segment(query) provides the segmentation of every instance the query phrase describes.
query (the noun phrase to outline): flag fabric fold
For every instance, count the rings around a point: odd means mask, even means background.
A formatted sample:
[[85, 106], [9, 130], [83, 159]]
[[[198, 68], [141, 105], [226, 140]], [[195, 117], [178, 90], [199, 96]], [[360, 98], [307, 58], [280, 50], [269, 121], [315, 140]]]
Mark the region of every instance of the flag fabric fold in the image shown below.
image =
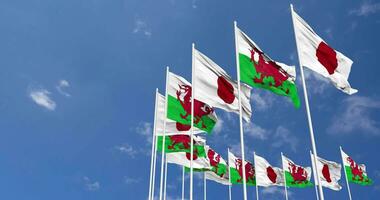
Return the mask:
[[242, 31], [236, 27], [236, 37], [238, 56], [239, 60], [240, 80], [245, 83], [253, 87], [262, 88], [270, 91], [278, 95], [286, 96], [290, 98], [296, 108], [299, 108], [300, 104], [297, 88], [295, 83], [296, 75], [295, 67], [284, 64], [273, 60], [268, 56]]
[[[239, 114], [238, 90], [238, 86], [237, 82], [232, 79], [224, 70], [213, 61], [198, 50], [194, 49], [194, 68], [195, 73], [194, 78], [194, 83], [192, 83], [196, 86], [195, 95], [194, 93], [195, 98], [210, 105], [214, 107], [220, 108], [229, 112], [234, 112]], [[243, 118], [247, 121], [249, 121], [252, 113], [251, 109], [250, 100], [250, 93], [251, 89], [248, 85], [242, 84], [241, 87], [241, 94], [242, 110]]]
[[231, 178], [230, 177], [231, 184], [243, 184], [243, 164], [245, 168], [246, 185], [250, 186], [255, 186], [256, 184], [255, 170], [254, 166], [251, 162], [245, 161], [243, 163], [241, 158], [237, 158], [235, 155], [230, 152], [229, 151], [228, 157], [228, 161]]
[[271, 186], [282, 186], [284, 185], [284, 181], [283, 170], [280, 168], [271, 166], [267, 160], [265, 158], [258, 156], [256, 154], [254, 155], [256, 178], [256, 182], [258, 186], [262, 186], [266, 187]]
[[314, 185], [310, 182], [311, 176], [311, 168], [309, 167], [304, 167], [296, 164], [291, 160], [288, 158], [284, 156], [282, 156], [282, 160], [283, 168], [285, 175], [286, 186], [289, 187], [304, 188], [308, 187], [312, 187]]
[[[339, 181], [341, 178], [341, 165], [338, 163], [332, 161], [328, 161], [319, 157], [317, 157], [317, 162], [316, 167], [318, 168], [313, 170], [318, 170], [318, 174], [320, 175], [320, 179], [319, 179], [323, 187], [326, 187], [333, 190], [338, 191], [342, 189], [342, 186], [339, 185]], [[313, 154], [310, 154], [313, 165], [314, 167], [314, 159]], [[319, 182], [314, 183], [317, 185], [318, 183]]]
[[328, 78], [333, 85], [338, 89], [348, 94], [353, 94], [357, 92], [357, 90], [351, 87], [348, 81], [349, 76], [353, 62], [352, 60], [341, 53], [337, 51], [328, 45], [321, 37], [317, 35], [314, 31], [296, 12], [292, 10], [293, 21], [298, 51], [299, 58], [302, 65], [310, 69], [326, 78]]
[[[156, 116], [156, 130], [155, 132], [157, 136], [162, 136], [164, 131], [164, 123], [166, 119], [165, 136], [172, 135], [185, 134], [190, 135], [190, 126], [187, 126], [187, 128], [183, 128], [187, 125], [185, 125], [165, 117], [165, 110], [164, 112], [165, 106], [165, 98], [163, 95], [159, 94], [158, 95], [157, 107], [156, 112], [158, 113], [154, 116]], [[194, 127], [194, 134], [196, 134], [204, 132], [198, 128]]]
[[[190, 130], [191, 118], [191, 105], [192, 87], [190, 83], [183, 78], [173, 73], [169, 72], [168, 77], [168, 92], [167, 107], [168, 111], [167, 114], [167, 118], [180, 123], [180, 130]], [[208, 133], [211, 133], [217, 121], [217, 117], [215, 113], [214, 108], [194, 98], [194, 126]]]

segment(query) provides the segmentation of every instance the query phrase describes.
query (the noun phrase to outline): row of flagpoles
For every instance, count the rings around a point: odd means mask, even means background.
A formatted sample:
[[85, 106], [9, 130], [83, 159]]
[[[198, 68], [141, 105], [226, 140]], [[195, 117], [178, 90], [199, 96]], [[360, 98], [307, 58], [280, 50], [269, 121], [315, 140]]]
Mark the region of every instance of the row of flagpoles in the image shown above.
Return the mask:
[[[194, 144], [197, 138], [193, 135], [204, 131], [210, 133], [217, 120], [213, 107], [239, 114], [239, 122], [241, 155], [239, 172], [242, 176], [239, 182], [243, 184], [243, 198], [247, 200], [247, 182], [251, 181], [251, 176], [247, 181], [247, 173], [244, 146], [243, 119], [249, 122], [252, 113], [249, 101], [251, 87], [257, 87], [269, 90], [277, 94], [289, 97], [297, 108], [300, 105], [295, 80], [296, 75], [295, 68], [273, 60], [262, 51], [246, 34], [237, 27], [238, 23], [234, 22], [235, 50], [237, 73], [237, 81], [233, 80], [225, 71], [210, 59], [196, 49], [193, 43], [192, 48], [192, 76], [191, 81], [192, 85], [183, 78], [170, 72], [168, 66], [166, 72], [165, 97], [156, 92], [154, 131], [152, 143], [152, 150], [150, 174], [149, 199], [154, 199], [157, 151], [160, 144], [161, 152], [160, 183], [159, 196], [160, 200], [166, 199], [166, 185], [167, 163], [174, 154], [166, 151], [173, 150], [175, 143], [182, 144], [184, 148], [182, 153], [189, 159], [189, 164], [179, 163], [189, 168], [190, 173], [189, 194], [191, 200], [193, 199], [193, 178], [194, 164], [199, 165], [195, 161], [199, 155], [200, 147]], [[303, 67], [305, 66], [328, 79], [338, 89], [348, 94], [353, 94], [358, 91], [353, 89], [348, 82], [352, 61], [341, 53], [328, 46], [300, 16], [293, 10], [294, 6], [290, 5], [301, 74], [302, 83], [312, 149], [313, 169], [317, 169], [318, 157], [313, 128]], [[320, 170], [313, 170], [315, 174], [315, 182], [318, 187], [318, 193], [319, 199], [324, 200]], [[184, 181], [185, 167], [182, 176], [182, 198], [184, 198]], [[164, 102], [163, 105], [159, 106], [160, 95]], [[168, 142], [173, 142], [171, 146], [166, 147]], [[166, 137], [176, 135], [174, 143], [173, 138]], [[228, 173], [231, 173], [230, 167], [228, 167]], [[161, 116], [164, 120], [158, 120]], [[186, 137], [179, 134], [188, 135]], [[286, 184], [285, 172], [284, 179]], [[227, 176], [231, 178], [231, 174]], [[346, 177], [348, 188], [348, 181]]]

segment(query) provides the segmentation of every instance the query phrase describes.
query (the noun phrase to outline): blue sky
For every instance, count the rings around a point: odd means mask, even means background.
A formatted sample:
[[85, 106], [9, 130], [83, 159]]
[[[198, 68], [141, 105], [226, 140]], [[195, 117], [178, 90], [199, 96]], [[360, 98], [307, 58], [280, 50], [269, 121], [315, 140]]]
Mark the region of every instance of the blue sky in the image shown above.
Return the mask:
[[[21, 200], [66, 199], [78, 200], [119, 199], [146, 199], [148, 189], [150, 158], [150, 141], [153, 118], [155, 87], [164, 92], [165, 66], [170, 65], [172, 71], [190, 80], [191, 74], [191, 43], [195, 42], [198, 49], [207, 55], [224, 68], [231, 76], [236, 77], [233, 34], [233, 21], [237, 20], [240, 28], [244, 31], [274, 59], [293, 65], [298, 64], [289, 8], [289, 4], [293, 3], [297, 11], [329, 44], [343, 53], [354, 61], [349, 81], [359, 92], [352, 96], [345, 95], [322, 78], [306, 71], [308, 88], [318, 152], [321, 157], [340, 162], [339, 145], [358, 162], [366, 164], [369, 176], [374, 179], [375, 184], [370, 187], [351, 185], [353, 199], [374, 199], [380, 195], [380, 161], [378, 156], [380, 137], [379, 113], [380, 108], [378, 54], [380, 27], [380, 2], [372, 0], [342, 1], [313, 0], [307, 1], [269, 1], [163, 0], [159, 1], [149, 0], [67, 0], [63, 1], [31, 0], [0, 0], [0, 198]], [[253, 150], [275, 165], [279, 165], [281, 151], [294, 161], [305, 166], [310, 165], [309, 154], [310, 142], [303, 100], [300, 110], [295, 109], [287, 99], [262, 90], [253, 89], [251, 102], [254, 112], [251, 125], [245, 127], [246, 155], [252, 157]], [[219, 122], [218, 127], [211, 136], [207, 136], [208, 144], [226, 158], [228, 146], [238, 154], [239, 140], [237, 115], [218, 110]], [[168, 180], [168, 199], [177, 199], [180, 195], [180, 167], [170, 164]], [[228, 191], [227, 187], [208, 181], [208, 196], [213, 199], [227, 199]], [[282, 188], [260, 188], [260, 197], [268, 199], [283, 199]], [[313, 199], [315, 194], [312, 189], [290, 189], [291, 199]], [[325, 197], [329, 199], [347, 199], [347, 190], [342, 179], [343, 191], [337, 192], [325, 189]], [[198, 174], [195, 180], [196, 200], [202, 197], [202, 183]], [[233, 186], [233, 199], [241, 199], [242, 187]], [[297, 84], [301, 98], [303, 90], [298, 78]], [[254, 188], [249, 188], [249, 198], [254, 198]]]

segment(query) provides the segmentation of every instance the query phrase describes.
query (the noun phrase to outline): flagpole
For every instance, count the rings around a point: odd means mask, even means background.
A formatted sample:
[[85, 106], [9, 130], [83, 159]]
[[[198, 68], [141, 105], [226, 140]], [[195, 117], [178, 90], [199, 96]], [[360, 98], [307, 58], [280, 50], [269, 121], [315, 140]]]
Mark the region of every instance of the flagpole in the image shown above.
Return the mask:
[[[301, 73], [301, 76], [304, 93], [305, 102], [307, 115], [311, 141], [312, 147], [313, 152], [314, 162], [317, 163], [317, 153], [314, 135], [312, 122], [310, 110], [309, 105], [308, 96], [307, 92], [305, 79], [304, 77], [303, 66], [300, 57], [299, 48], [296, 35], [294, 19], [293, 12], [294, 12], [292, 3], [290, 4], [292, 15], [293, 26], [294, 30], [295, 38], [297, 49], [299, 64], [300, 69]], [[319, 196], [321, 200], [324, 200], [324, 198], [322, 186], [320, 183], [319, 171], [316, 171], [317, 178], [319, 191]]]
[[166, 196], [167, 182], [167, 169], [168, 171], [167, 167], [168, 169], [167, 156], [165, 156], [165, 170], [164, 185], [164, 190], [163, 199], [166, 200]]
[[154, 144], [154, 154], [153, 169], [152, 185], [152, 187], [151, 200], [155, 199], [154, 198], [155, 188], [155, 182], [156, 172], [156, 168], [157, 152], [157, 135], [155, 132], [154, 142], [155, 146]]
[[317, 169], [316, 163], [314, 163], [311, 150], [308, 152], [310, 153], [310, 157], [312, 162], [313, 172], [313, 174], [315, 185], [314, 189], [315, 188], [316, 195], [316, 199], [319, 200], [318, 190], [317, 185], [316, 175], [315, 172]]
[[191, 126], [190, 141], [191, 145], [190, 154], [190, 191], [190, 200], [193, 200], [193, 152], [193, 143], [194, 125], [194, 92], [195, 88], [194, 81], [195, 74], [194, 65], [194, 55], [195, 45], [196, 44], [192, 43], [192, 79], [191, 102]]
[[160, 183], [160, 189], [159, 200], [162, 200], [163, 184], [164, 169], [164, 165], [165, 159], [164, 161], [165, 153], [165, 140], [166, 124], [167, 110], [167, 106], [168, 92], [167, 94], [168, 87], [168, 83], [169, 67], [167, 67], [166, 70], [166, 78], [165, 95], [165, 106], [164, 111], [165, 115], [164, 119], [162, 138], [163, 136], [162, 143], [161, 161], [161, 166]]
[[[286, 183], [286, 173], [285, 175], [286, 169], [285, 171], [284, 166], [282, 163], [283, 174], [284, 182], [285, 196], [286, 200], [288, 200], [287, 186]], [[283, 164], [283, 154], [281, 151], [281, 158]]]
[[342, 161], [342, 165], [344, 170], [346, 182], [347, 187], [348, 191], [349, 199], [352, 200], [351, 193], [348, 180], [347, 174], [344, 162], [343, 158], [344, 159], [342, 155], [342, 148], [340, 145], [340, 150]]
[[186, 167], [182, 166], [182, 200], [184, 200], [184, 192], [185, 188], [184, 190], [185, 179], [184, 181], [185, 177], [185, 168]]
[[[256, 200], [259, 200], [258, 186], [257, 181], [257, 176], [255, 176], [256, 178]], [[255, 161], [256, 155], [254, 151], [254, 165], [256, 170], [256, 159]]]
[[242, 158], [242, 164], [243, 184], [243, 192], [244, 200], [247, 200], [247, 192], [246, 181], [245, 162], [244, 143], [243, 125], [242, 116], [242, 110], [240, 84], [241, 86], [240, 79], [240, 68], [238, 50], [238, 45], [236, 33], [237, 27], [237, 23], [238, 22], [234, 21], [234, 25], [235, 45], [235, 52], [236, 62], [237, 72], [238, 92], [239, 112], [240, 133], [241, 152]]
[[153, 169], [154, 155], [155, 143], [156, 127], [157, 109], [158, 92], [158, 88], [156, 88], [155, 97], [154, 117], [153, 129], [152, 134], [152, 141], [151, 158], [150, 174], [149, 185], [149, 195], [148, 199], [152, 200], [152, 188], [155, 186], [152, 184], [153, 174]]
[[229, 151], [229, 147], [228, 150], [228, 165], [229, 179], [229, 200], [232, 200], [232, 193], [231, 189], [232, 185], [231, 180], [231, 172], [229, 164], [231, 164], [229, 162], [230, 158], [229, 160], [229, 153], [230, 155]]
[[206, 186], [207, 183], [206, 178], [206, 174], [204, 171], [204, 181], [203, 179], [204, 183], [204, 200], [207, 200], [207, 184]]

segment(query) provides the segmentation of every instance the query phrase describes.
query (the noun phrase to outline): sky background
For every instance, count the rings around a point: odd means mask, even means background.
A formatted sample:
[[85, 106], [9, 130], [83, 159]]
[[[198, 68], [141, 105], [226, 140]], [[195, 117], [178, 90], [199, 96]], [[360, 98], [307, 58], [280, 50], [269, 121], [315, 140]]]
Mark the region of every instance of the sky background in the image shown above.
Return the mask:
[[[293, 3], [297, 12], [333, 47], [350, 57], [354, 62], [349, 80], [353, 88], [360, 90], [357, 94], [349, 96], [336, 89], [323, 78], [305, 70], [318, 153], [324, 159], [340, 162], [339, 145], [358, 162], [367, 164], [368, 175], [374, 180], [374, 186], [366, 187], [351, 184], [353, 199], [376, 199], [380, 194], [380, 160], [378, 155], [380, 140], [380, 116], [379, 75], [380, 17], [380, 1], [369, 0], [341, 1], [322, 0], [296, 1], [268, 1], [169, 0], [67, 0], [63, 1], [33, 0], [0, 0], [0, 199], [35, 200], [105, 200], [146, 199], [148, 193], [151, 139], [154, 107], [154, 93], [156, 86], [163, 94], [165, 81], [165, 66], [170, 65], [171, 71], [191, 80], [191, 43], [195, 42], [197, 48], [225, 69], [232, 77], [236, 77], [234, 50], [233, 21], [237, 20], [239, 27], [246, 33], [271, 57], [287, 64], [298, 65], [289, 5]], [[280, 166], [280, 151], [300, 165], [310, 166], [309, 151], [311, 147], [299, 70], [297, 66], [297, 84], [302, 101], [301, 109], [295, 109], [288, 99], [259, 89], [253, 89], [251, 103], [254, 110], [250, 125], [245, 125], [246, 156], [252, 160], [253, 151], [267, 159], [271, 164]], [[239, 139], [238, 118], [237, 114], [216, 110], [220, 121], [211, 136], [207, 136], [207, 143], [227, 160], [227, 147], [231, 148], [235, 154], [239, 154]], [[181, 171], [179, 166], [168, 165], [168, 200], [177, 199], [181, 196]], [[208, 199], [228, 199], [228, 187], [208, 181]], [[259, 188], [261, 199], [283, 199], [283, 187]], [[290, 199], [315, 199], [314, 189], [289, 189]], [[341, 192], [324, 189], [326, 199], [347, 199], [347, 189], [343, 178]], [[202, 174], [197, 174], [195, 180], [195, 199], [203, 198]], [[242, 199], [242, 186], [233, 186], [233, 199]], [[254, 187], [248, 189], [248, 199], [254, 199]]]

